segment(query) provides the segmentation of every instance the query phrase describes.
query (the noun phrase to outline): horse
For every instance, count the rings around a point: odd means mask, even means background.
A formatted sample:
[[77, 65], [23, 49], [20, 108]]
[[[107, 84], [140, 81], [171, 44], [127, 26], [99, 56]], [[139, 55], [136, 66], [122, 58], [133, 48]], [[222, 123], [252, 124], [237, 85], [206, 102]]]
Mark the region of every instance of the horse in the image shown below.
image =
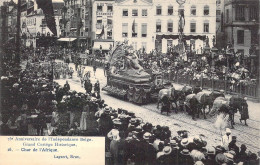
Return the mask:
[[[229, 120], [231, 123], [231, 127], [234, 128], [233, 125], [235, 125], [234, 118], [234, 114], [238, 112], [237, 111], [241, 112], [246, 110], [248, 110], [243, 108], [247, 108], [247, 105], [246, 100], [240, 97], [236, 96], [232, 96], [232, 97], [228, 99], [223, 97], [220, 97], [216, 98], [213, 104], [212, 111], [210, 113], [211, 116], [213, 116], [219, 113], [222, 110], [220, 109], [224, 104], [227, 108], [228, 106], [228, 111], [225, 113], [229, 114]], [[246, 122], [245, 120], [245, 125], [247, 125]]]
[[[161, 102], [163, 97], [166, 96], [170, 99], [174, 97], [175, 88], [174, 87], [170, 87], [172, 88], [162, 89], [160, 90], [158, 94], [157, 109], [159, 109], [159, 105]], [[177, 108], [177, 104], [176, 102], [176, 106]]]
[[195, 114], [197, 114], [198, 119], [199, 117], [199, 112], [198, 108], [200, 105], [200, 104], [196, 98], [195, 96], [197, 95], [193, 93], [194, 94], [190, 94], [186, 96], [185, 101], [185, 106], [187, 111], [188, 109], [188, 114], [191, 114], [192, 115], [192, 119], [195, 120]]
[[209, 114], [213, 105], [214, 100], [219, 97], [225, 97], [223, 93], [219, 92], [214, 92], [208, 93], [204, 92], [200, 92], [196, 94], [196, 98], [197, 98], [201, 106], [200, 108], [201, 113], [203, 113], [204, 117], [205, 120], [206, 118], [205, 108], [206, 110], [207, 106], [209, 110], [208, 112]]

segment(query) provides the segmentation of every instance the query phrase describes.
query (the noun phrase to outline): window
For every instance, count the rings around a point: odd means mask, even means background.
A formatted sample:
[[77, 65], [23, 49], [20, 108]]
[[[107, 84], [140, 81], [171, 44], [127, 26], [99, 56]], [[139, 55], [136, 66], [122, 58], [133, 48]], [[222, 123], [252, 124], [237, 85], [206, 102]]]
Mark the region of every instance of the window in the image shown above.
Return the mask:
[[168, 6], [168, 15], [173, 15], [173, 6]]
[[159, 20], [157, 20], [156, 25], [156, 32], [161, 32], [161, 21]]
[[196, 23], [190, 23], [190, 32], [196, 32]]
[[108, 31], [107, 34], [107, 39], [112, 39], [112, 31]]
[[235, 15], [235, 19], [238, 21], [244, 21], [245, 19], [245, 6], [238, 6], [240, 5], [236, 6]]
[[97, 22], [97, 24], [102, 24], [102, 19], [98, 19]]
[[156, 9], [156, 13], [157, 15], [161, 15], [162, 11], [161, 6], [157, 6]]
[[108, 12], [112, 12], [113, 10], [113, 6], [107, 6], [107, 10]]
[[209, 6], [207, 5], [205, 6], [204, 7], [204, 15], [209, 15]]
[[216, 10], [216, 15], [219, 16], [221, 15], [221, 10]]
[[142, 16], [147, 16], [147, 9], [142, 9]]
[[244, 44], [244, 30], [238, 30], [237, 33], [237, 44]]
[[123, 23], [122, 26], [122, 37], [128, 37], [128, 23]]
[[255, 7], [251, 6], [249, 9], [249, 19], [252, 20], [258, 20], [258, 12], [257, 7]]
[[113, 22], [112, 19], [107, 19], [107, 23], [108, 25], [112, 25]]
[[191, 6], [191, 15], [194, 15], [195, 17], [196, 13], [196, 6], [192, 5], [194, 6]]
[[227, 9], [226, 12], [226, 23], [230, 22], [229, 21], [229, 9]]
[[128, 16], [128, 9], [123, 9], [123, 16]]
[[84, 9], [82, 9], [81, 16], [81, 18], [84, 18], [85, 12], [84, 14]]
[[132, 29], [132, 37], [137, 37], [138, 27], [137, 28], [137, 23], [135, 23], [131, 26], [133, 26]]
[[137, 9], [133, 9], [132, 12], [132, 16], [138, 16], [138, 10]]
[[142, 37], [147, 37], [147, 25], [148, 24], [144, 23], [142, 25]]
[[173, 32], [173, 22], [172, 21], [168, 21], [167, 26], [167, 31], [169, 32]]
[[204, 23], [204, 32], [207, 33], [209, 32], [209, 23]]
[[98, 12], [102, 12], [102, 6], [97, 6], [97, 10]]

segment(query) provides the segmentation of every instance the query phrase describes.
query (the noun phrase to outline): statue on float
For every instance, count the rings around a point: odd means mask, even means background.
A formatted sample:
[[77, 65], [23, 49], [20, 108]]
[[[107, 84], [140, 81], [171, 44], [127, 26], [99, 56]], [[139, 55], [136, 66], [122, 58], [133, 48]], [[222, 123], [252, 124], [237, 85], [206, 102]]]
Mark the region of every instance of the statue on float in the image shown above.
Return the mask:
[[138, 57], [136, 53], [133, 49], [133, 47], [128, 45], [127, 42], [128, 41], [125, 41], [117, 47], [113, 53], [110, 60], [111, 70], [111, 74], [122, 74], [129, 75], [134, 76], [132, 75], [141, 76], [145, 76], [149, 74], [145, 72], [143, 68], [139, 63], [139, 61]]

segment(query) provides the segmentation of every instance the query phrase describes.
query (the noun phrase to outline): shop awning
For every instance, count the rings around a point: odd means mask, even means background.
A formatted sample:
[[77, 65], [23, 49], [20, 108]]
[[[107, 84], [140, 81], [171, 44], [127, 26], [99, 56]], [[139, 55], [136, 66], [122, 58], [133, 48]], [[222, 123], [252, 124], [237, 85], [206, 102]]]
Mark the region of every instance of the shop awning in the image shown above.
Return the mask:
[[61, 38], [56, 41], [65, 42], [71, 42], [77, 39], [78, 38]]
[[103, 51], [104, 50], [111, 50], [109, 49], [111, 44], [113, 47], [113, 42], [94, 42], [93, 50], [99, 50], [101, 45]]
[[96, 32], [96, 34], [99, 34], [97, 35], [101, 34], [102, 30], [103, 29], [97, 29]]

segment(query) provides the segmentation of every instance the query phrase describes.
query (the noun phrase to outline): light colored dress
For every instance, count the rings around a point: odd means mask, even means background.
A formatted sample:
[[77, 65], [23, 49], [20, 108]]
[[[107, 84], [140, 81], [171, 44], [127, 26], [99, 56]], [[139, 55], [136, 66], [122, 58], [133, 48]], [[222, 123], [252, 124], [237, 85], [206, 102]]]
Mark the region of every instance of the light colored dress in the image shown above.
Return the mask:
[[81, 118], [80, 121], [80, 128], [78, 129], [83, 130], [87, 130], [87, 112], [82, 112]]

